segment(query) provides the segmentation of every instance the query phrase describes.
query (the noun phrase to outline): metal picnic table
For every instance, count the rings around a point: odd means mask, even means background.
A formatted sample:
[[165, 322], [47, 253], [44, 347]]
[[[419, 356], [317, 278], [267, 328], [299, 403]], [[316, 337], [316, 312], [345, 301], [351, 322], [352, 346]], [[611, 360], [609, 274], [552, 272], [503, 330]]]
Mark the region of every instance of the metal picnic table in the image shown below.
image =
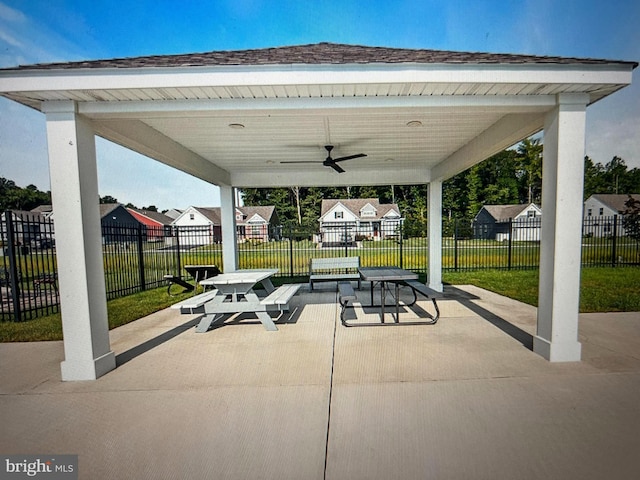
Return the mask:
[[[273, 311], [286, 311], [289, 307], [288, 303], [290, 299], [297, 291], [300, 285], [283, 285], [277, 289], [273, 286], [270, 277], [277, 273], [279, 269], [258, 269], [256, 270], [242, 270], [221, 274], [201, 281], [200, 285], [214, 287], [218, 292], [203, 305], [204, 315], [196, 329], [200, 333], [205, 332], [210, 328], [211, 324], [221, 319], [226, 314], [250, 312], [256, 315], [267, 331], [278, 331], [268, 312]], [[260, 299], [253, 288], [260, 282], [267, 293], [267, 298]]]

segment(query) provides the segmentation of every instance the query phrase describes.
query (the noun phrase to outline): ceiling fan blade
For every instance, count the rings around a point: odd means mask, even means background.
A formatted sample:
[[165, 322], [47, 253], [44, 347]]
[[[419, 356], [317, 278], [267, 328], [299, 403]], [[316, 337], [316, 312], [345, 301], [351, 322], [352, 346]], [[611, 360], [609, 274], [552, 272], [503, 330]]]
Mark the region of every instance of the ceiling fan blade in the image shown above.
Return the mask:
[[365, 157], [368, 155], [362, 153], [358, 154], [341, 157], [332, 160], [335, 162], [338, 162], [348, 160], [358, 158]]
[[339, 166], [334, 163], [331, 163], [329, 166], [339, 173], [343, 173], [346, 171], [343, 169]]
[[310, 163], [315, 164], [319, 164], [322, 162], [314, 161], [281, 161], [278, 163], [283, 164], [303, 164]]

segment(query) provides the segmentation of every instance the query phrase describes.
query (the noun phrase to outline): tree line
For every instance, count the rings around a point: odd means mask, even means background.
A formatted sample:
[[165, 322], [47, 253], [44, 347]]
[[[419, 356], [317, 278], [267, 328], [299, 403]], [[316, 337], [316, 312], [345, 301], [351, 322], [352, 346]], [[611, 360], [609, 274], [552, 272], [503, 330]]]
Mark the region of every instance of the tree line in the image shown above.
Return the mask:
[[[445, 231], [454, 219], [472, 219], [485, 204], [516, 204], [541, 203], [542, 161], [543, 146], [538, 139], [526, 139], [514, 148], [505, 150], [453, 177], [443, 182], [443, 214], [445, 221]], [[322, 199], [376, 198], [382, 203], [397, 203], [405, 220], [405, 234], [412, 235], [425, 235], [427, 223], [427, 185], [391, 186], [299, 187], [264, 189], [242, 189], [244, 204], [252, 206], [274, 205], [281, 222], [286, 226], [309, 229], [317, 229]], [[596, 163], [587, 156], [585, 160], [584, 198], [596, 193], [640, 193], [640, 168], [629, 169], [622, 158], [616, 156], [606, 164]], [[33, 184], [23, 188], [19, 187], [11, 180], [0, 178], [0, 211], [11, 210], [29, 210], [43, 204], [51, 204], [51, 192], [41, 192]], [[117, 199], [108, 195], [100, 198], [100, 203], [118, 203]], [[154, 205], [142, 209], [157, 210]], [[136, 207], [128, 202], [127, 207]]]
[[[542, 183], [542, 160], [543, 146], [538, 139], [526, 139], [515, 148], [505, 150], [443, 182], [443, 211], [445, 235], [455, 219], [472, 219], [484, 205], [541, 203]], [[274, 205], [282, 223], [290, 226], [317, 229], [322, 199], [376, 198], [382, 203], [397, 203], [402, 214], [405, 218], [405, 234], [410, 236], [427, 234], [427, 185], [412, 185], [408, 186], [363, 186], [310, 188], [297, 187], [266, 189], [243, 189], [244, 205]], [[585, 166], [584, 199], [596, 193], [640, 193], [640, 168], [629, 169], [622, 158], [616, 156], [606, 164], [596, 163], [586, 155]]]

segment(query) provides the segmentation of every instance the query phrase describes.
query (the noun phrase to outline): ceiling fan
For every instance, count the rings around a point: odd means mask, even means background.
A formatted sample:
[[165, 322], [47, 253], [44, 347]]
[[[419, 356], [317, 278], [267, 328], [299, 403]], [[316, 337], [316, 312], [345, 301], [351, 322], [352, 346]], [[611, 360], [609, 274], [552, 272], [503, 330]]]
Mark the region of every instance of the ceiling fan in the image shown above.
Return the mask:
[[[328, 156], [322, 163], [323, 166], [331, 167], [332, 168], [339, 173], [343, 173], [346, 171], [337, 164], [339, 162], [367, 156], [366, 154], [360, 153], [358, 154], [340, 157], [335, 159], [331, 157], [331, 152], [335, 146], [332, 145], [325, 145], [324, 147], [327, 151]], [[318, 162], [298, 161], [280, 161], [281, 164], [308, 163], [316, 163]]]

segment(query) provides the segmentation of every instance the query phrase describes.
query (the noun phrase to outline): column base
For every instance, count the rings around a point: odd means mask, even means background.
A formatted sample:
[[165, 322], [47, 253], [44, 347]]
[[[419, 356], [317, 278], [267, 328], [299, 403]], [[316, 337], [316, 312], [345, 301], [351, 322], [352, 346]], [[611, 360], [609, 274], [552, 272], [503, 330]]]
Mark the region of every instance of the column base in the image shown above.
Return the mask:
[[432, 283], [434, 284], [429, 283], [428, 287], [433, 290], [441, 293], [443, 292], [443, 283], [439, 282], [441, 283]]
[[576, 362], [581, 361], [581, 343], [576, 341], [566, 342], [551, 342], [539, 336], [534, 336], [533, 341], [533, 351], [551, 362]]
[[73, 360], [73, 361], [66, 360], [61, 363], [61, 373], [63, 381], [74, 381], [95, 380], [103, 375], [116, 368], [116, 361], [114, 353], [111, 351], [100, 357], [86, 361]]

